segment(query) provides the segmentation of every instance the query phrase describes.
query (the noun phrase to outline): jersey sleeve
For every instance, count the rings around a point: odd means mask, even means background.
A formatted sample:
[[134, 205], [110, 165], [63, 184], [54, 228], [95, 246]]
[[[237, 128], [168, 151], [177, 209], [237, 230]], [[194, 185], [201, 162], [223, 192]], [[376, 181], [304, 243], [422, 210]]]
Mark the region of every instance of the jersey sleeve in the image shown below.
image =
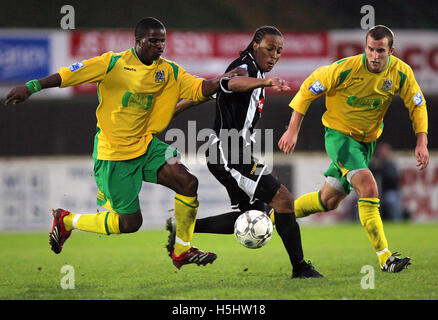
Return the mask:
[[60, 86], [61, 88], [78, 85], [82, 84], [89, 83], [99, 82], [103, 80], [106, 74], [113, 56], [113, 52], [107, 52], [105, 54], [75, 63], [68, 67], [61, 67], [58, 71], [61, 77], [62, 82]]
[[186, 72], [183, 68], [179, 67], [178, 70], [178, 80], [180, 83], [180, 98], [192, 100], [196, 102], [205, 101], [209, 99], [209, 97], [205, 97], [202, 93], [202, 84], [205, 79], [192, 75]]
[[335, 79], [337, 79], [336, 74], [337, 69], [336, 69], [334, 64], [332, 65], [319, 67], [304, 81], [299, 90], [290, 103], [289, 106], [301, 114], [305, 115], [312, 101], [329, 91], [335, 87], [336, 83]]
[[412, 69], [409, 66], [406, 71], [406, 74], [402, 73], [401, 74], [403, 84], [400, 89], [399, 93], [406, 107], [409, 111], [409, 115], [412, 122], [413, 128], [415, 134], [422, 132], [427, 133], [428, 131], [428, 116], [427, 112], [426, 101], [422, 92], [414, 76]]

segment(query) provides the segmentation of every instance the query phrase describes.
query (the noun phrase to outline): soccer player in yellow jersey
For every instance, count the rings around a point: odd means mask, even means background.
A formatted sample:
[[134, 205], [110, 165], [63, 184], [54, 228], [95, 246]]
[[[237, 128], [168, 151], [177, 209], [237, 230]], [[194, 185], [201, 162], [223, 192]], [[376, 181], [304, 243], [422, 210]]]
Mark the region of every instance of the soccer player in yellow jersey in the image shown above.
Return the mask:
[[31, 80], [24, 85], [12, 89], [7, 98], [5, 105], [22, 102], [39, 90], [51, 87], [65, 87], [88, 83], [97, 83], [99, 103], [96, 111], [97, 123], [97, 133], [95, 137], [93, 154], [95, 179], [98, 187], [97, 203], [108, 210], [94, 214], [77, 214], [61, 209], [53, 210], [54, 220], [50, 237], [51, 248], [56, 253], [60, 253], [64, 243], [74, 229], [104, 234], [132, 233], [137, 231], [143, 223], [138, 197], [143, 181], [160, 184], [175, 191], [176, 242], [172, 254], [173, 263], [178, 268], [185, 264], [192, 263], [203, 265], [213, 262], [217, 257], [214, 253], [202, 251], [191, 245], [198, 204], [197, 196], [198, 180], [179, 161], [167, 161], [178, 156], [177, 151], [154, 136], [165, 129], [172, 118], [177, 101], [182, 98], [201, 101], [218, 90], [220, 77], [210, 80], [206, 80], [189, 74], [177, 64], [161, 57], [165, 47], [166, 33], [164, 25], [156, 19], [149, 17], [139, 21], [135, 29], [135, 46], [120, 53], [107, 52], [102, 55], [59, 69], [58, 72], [40, 80]]
[[325, 93], [327, 110], [322, 117], [322, 122], [325, 128], [325, 145], [326, 151], [332, 162], [325, 174], [326, 180], [320, 191], [303, 195], [294, 201], [296, 217], [304, 217], [313, 213], [334, 210], [351, 190], [355, 189], [359, 196], [358, 205], [360, 220], [377, 255], [381, 270], [387, 272], [399, 272], [410, 264], [410, 257], [399, 258], [389, 250], [379, 211], [379, 197], [376, 182], [368, 167], [376, 142], [383, 130], [383, 119], [394, 96], [398, 93], [407, 107], [417, 139], [415, 154], [419, 169], [423, 170], [429, 164], [429, 153], [427, 147], [427, 135], [428, 125], [425, 99], [410, 67], [405, 63], [393, 55], [393, 32], [387, 27], [380, 25], [367, 31], [365, 53], [340, 60], [330, 65], [318, 68], [305, 80], [299, 91], [290, 103], [290, 107], [294, 110], [288, 127], [278, 143], [280, 149], [287, 154], [294, 150], [302, 121], [312, 101]]

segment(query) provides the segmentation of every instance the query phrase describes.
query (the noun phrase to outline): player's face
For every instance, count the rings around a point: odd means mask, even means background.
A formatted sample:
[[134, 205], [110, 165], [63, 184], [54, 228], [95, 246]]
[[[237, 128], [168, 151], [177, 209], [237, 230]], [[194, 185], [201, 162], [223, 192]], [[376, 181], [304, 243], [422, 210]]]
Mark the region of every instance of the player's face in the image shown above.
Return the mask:
[[147, 64], [151, 64], [155, 60], [156, 60], [163, 54], [165, 46], [166, 34], [165, 29], [149, 29], [144, 38], [136, 40], [136, 51], [141, 61]]
[[388, 41], [386, 37], [379, 40], [374, 39], [370, 36], [367, 37], [365, 52], [366, 52], [366, 59], [367, 67], [369, 71], [374, 73], [378, 73], [382, 71], [386, 68], [390, 54], [391, 56], [395, 48], [389, 48]]
[[283, 39], [281, 36], [268, 34], [263, 37], [263, 38], [260, 44], [254, 43], [254, 58], [258, 65], [262, 71], [267, 72], [271, 71], [281, 56], [283, 48]]

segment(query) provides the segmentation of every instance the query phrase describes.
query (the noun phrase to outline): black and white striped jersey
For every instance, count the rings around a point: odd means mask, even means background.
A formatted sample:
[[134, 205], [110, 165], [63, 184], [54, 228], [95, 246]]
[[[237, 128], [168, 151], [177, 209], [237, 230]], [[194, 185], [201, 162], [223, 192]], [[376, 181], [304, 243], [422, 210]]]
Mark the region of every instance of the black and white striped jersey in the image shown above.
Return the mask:
[[[216, 98], [216, 117], [214, 125], [214, 129], [218, 137], [220, 137], [220, 130], [226, 130], [235, 129], [241, 133], [241, 136], [247, 144], [252, 144], [252, 136], [254, 128], [258, 120], [260, 119], [265, 97], [265, 88], [258, 88], [248, 92], [231, 92], [228, 88], [228, 83], [229, 79], [223, 78], [220, 83], [220, 90], [218, 90]], [[227, 72], [239, 66], [246, 69], [249, 77], [260, 78], [264, 78], [264, 72], [261, 71], [251, 54], [249, 53], [238, 58], [231, 63], [226, 70]]]

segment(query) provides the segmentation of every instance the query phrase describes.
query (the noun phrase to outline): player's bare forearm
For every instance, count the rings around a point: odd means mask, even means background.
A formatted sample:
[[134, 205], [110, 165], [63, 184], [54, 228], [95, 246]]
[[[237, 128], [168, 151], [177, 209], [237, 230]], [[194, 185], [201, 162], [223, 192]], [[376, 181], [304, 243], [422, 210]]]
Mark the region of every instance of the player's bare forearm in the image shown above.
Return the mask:
[[240, 67], [238, 67], [220, 76], [213, 79], [208, 80], [204, 80], [202, 84], [202, 94], [206, 97], [208, 97], [212, 95], [219, 89], [220, 85], [220, 79], [223, 77], [232, 78], [236, 76], [247, 76], [248, 74], [247, 70], [244, 69]]
[[[27, 85], [23, 85], [14, 88], [9, 92], [6, 98], [4, 105], [6, 106], [11, 103], [15, 105], [15, 104], [20, 103], [24, 101], [29, 98], [32, 93]], [[33, 82], [37, 82], [37, 87], [39, 86], [38, 91], [46, 88], [57, 87], [61, 86], [61, 78], [59, 73], [55, 73], [44, 78], [37, 80], [33, 80]]]
[[304, 115], [296, 111], [293, 111], [292, 115], [287, 129], [279, 140], [278, 145], [281, 150], [286, 153], [290, 153], [294, 151], [296, 145], [301, 124], [304, 118]]
[[265, 79], [255, 78], [243, 76], [239, 76], [231, 79], [228, 83], [228, 88], [230, 91], [237, 92], [245, 92], [250, 91], [257, 88], [263, 87], [267, 87], [272, 85], [272, 83], [269, 79]]
[[41, 85], [42, 89], [55, 87], [59, 87], [60, 86], [62, 81], [60, 76], [59, 73], [55, 73], [53, 74], [48, 76], [39, 80], [38, 80]]
[[417, 167], [421, 170], [425, 169], [428, 166], [430, 158], [429, 153], [427, 146], [428, 142], [427, 135], [425, 132], [421, 132], [417, 133], [417, 142], [415, 150], [415, 155], [417, 162]]

